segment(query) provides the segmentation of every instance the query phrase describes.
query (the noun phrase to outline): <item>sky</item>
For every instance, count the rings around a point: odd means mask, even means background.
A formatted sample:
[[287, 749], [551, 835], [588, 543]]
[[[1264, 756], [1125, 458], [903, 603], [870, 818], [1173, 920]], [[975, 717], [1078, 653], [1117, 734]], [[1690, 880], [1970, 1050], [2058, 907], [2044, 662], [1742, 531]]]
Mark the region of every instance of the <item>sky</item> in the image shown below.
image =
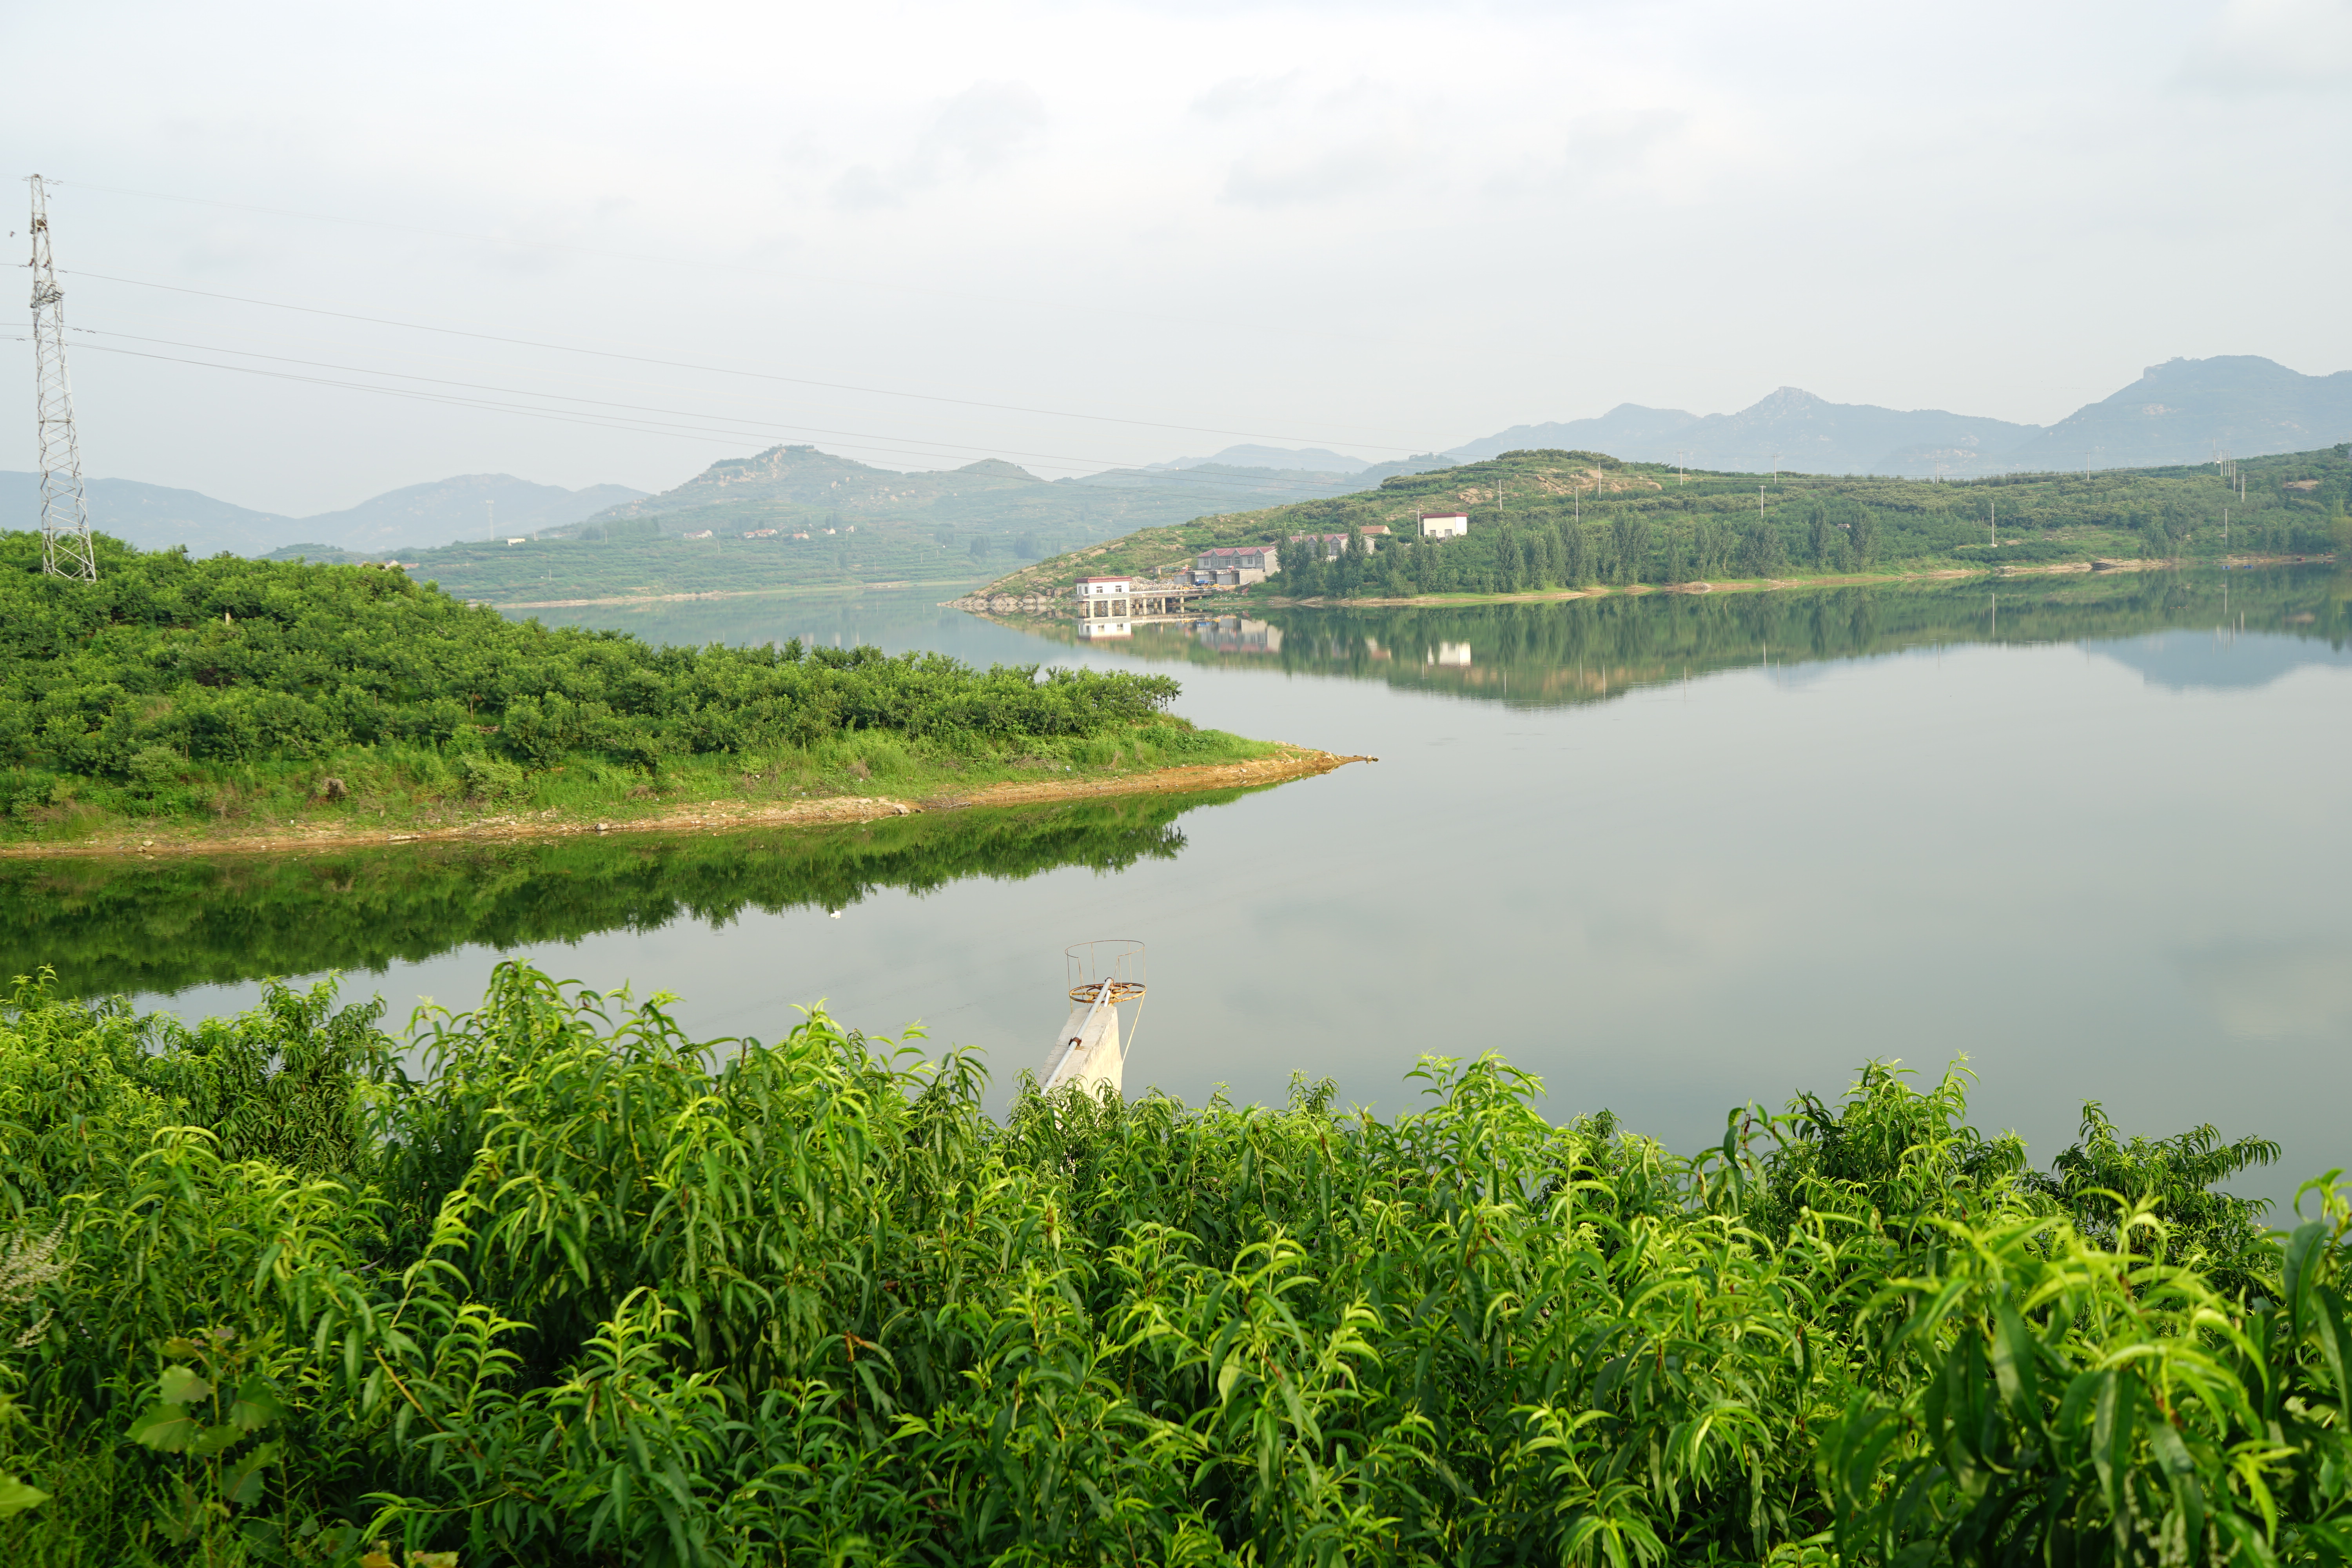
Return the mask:
[[[2263, 354], [2310, 374], [2352, 367], [2340, 273], [2352, 247], [2352, 0], [2201, 0], [1950, 6], [1654, 0], [1552, 4], [870, 4], [134, 5], [0, 8], [0, 57], [16, 62], [0, 127], [18, 174], [47, 176], [85, 468], [301, 516], [460, 472], [666, 489], [717, 459], [800, 440], [893, 469], [942, 468], [996, 455], [1048, 478], [1211, 452], [1237, 441], [1322, 446], [1375, 461], [1630, 403], [1728, 413], [1786, 384], [1831, 399], [2050, 423], [2174, 355]], [[34, 468], [31, 345], [2, 338], [0, 468]], [[23, 185], [0, 220], [12, 265], [26, 253]]]

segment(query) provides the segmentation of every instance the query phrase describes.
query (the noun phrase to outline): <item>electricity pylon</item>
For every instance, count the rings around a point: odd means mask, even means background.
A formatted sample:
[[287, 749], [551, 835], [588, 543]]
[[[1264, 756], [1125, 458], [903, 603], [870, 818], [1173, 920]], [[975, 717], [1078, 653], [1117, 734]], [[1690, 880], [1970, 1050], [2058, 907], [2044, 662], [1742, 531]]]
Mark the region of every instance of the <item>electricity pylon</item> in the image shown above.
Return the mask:
[[56, 280], [42, 176], [30, 175], [33, 290], [31, 298], [37, 364], [37, 416], [41, 472], [41, 511], [45, 571], [56, 575], [94, 582], [97, 573], [74, 423], [66, 360], [61, 291]]

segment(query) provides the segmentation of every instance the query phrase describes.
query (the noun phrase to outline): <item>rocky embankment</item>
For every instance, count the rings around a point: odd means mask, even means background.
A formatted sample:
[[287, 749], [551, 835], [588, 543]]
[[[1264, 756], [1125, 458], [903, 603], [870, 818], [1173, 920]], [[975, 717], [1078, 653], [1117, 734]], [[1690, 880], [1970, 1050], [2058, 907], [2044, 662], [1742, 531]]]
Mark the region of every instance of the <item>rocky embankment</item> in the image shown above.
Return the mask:
[[1039, 616], [1052, 614], [1065, 607], [1065, 595], [1032, 594], [986, 594], [971, 595], [944, 602], [943, 606], [984, 615], [1014, 615]]

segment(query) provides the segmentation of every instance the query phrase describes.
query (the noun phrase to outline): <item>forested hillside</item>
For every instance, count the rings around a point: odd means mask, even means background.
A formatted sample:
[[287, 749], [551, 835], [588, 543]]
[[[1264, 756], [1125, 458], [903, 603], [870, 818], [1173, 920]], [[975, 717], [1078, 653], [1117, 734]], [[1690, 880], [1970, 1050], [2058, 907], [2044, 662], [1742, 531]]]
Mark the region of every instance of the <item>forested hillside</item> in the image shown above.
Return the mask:
[[[1151, 578], [1178, 572], [1208, 545], [1288, 541], [1294, 534], [1346, 534], [1376, 523], [1393, 531], [1372, 550], [1360, 539], [1339, 561], [1327, 562], [1319, 545], [1286, 546], [1283, 574], [1245, 595], [1254, 599], [1506, 593], [1564, 587], [1811, 576], [1891, 570], [2047, 564], [2109, 557], [2200, 558], [2322, 554], [2336, 549], [2352, 485], [2352, 446], [2216, 467], [2023, 475], [1955, 483], [1794, 475], [1689, 474], [1588, 452], [1522, 451], [1451, 468], [1388, 479], [1375, 490], [1145, 531], [1001, 578], [982, 594], [1061, 593], [1082, 574], [1129, 573]], [[1466, 511], [1469, 534], [1443, 542], [1416, 539], [1420, 513]]]
[[2280, 1246], [2219, 1183], [2277, 1153], [2258, 1137], [2130, 1137], [2086, 1105], [2079, 1142], [2046, 1163], [1969, 1124], [1965, 1075], [1922, 1081], [1873, 1064], [1848, 1093], [1730, 1110], [1720, 1146], [1682, 1157], [1587, 1105], [1538, 1113], [1539, 1084], [1498, 1058], [1423, 1058], [1418, 1108], [1386, 1118], [1337, 1107], [1331, 1085], [1299, 1084], [1285, 1108], [1024, 1096], [997, 1122], [971, 1054], [902, 1055], [817, 1013], [775, 1040], [689, 1041], [654, 1001], [600, 997], [503, 965], [478, 1012], [427, 1014], [407, 1041], [379, 1033], [378, 1012], [274, 988], [256, 1013], [189, 1028], [19, 988], [0, 1012], [6, 1447], [0, 1548], [23, 1563], [827, 1564], [1577, 1565], [2336, 1564], [2352, 1543], [2346, 1248], [2352, 1189], [2312, 1183]]
[[1229, 742], [1164, 713], [1177, 688], [1165, 678], [1007, 667], [979, 670], [941, 656], [801, 647], [659, 648], [624, 635], [513, 622], [392, 571], [134, 552], [101, 538], [96, 584], [44, 575], [37, 535], [0, 534], [0, 833], [19, 837], [69, 837], [106, 819], [233, 822], [294, 812], [353, 822], [521, 805], [619, 810], [679, 789], [779, 799], [961, 771], [1202, 754]]

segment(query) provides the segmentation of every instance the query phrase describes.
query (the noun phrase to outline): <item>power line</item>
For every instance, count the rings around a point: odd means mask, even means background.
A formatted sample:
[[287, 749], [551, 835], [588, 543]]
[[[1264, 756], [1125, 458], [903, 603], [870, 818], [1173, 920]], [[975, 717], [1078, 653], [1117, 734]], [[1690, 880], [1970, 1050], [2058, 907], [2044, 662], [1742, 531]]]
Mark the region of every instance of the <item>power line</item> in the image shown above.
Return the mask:
[[[730, 416], [608, 403], [562, 395], [454, 382], [398, 373], [320, 363], [244, 351], [172, 343], [169, 340], [131, 338], [134, 341], [244, 355], [318, 368], [428, 382], [434, 384], [577, 403], [614, 410], [606, 415], [510, 403], [452, 393], [380, 385], [152, 353], [94, 342], [85, 343], [86, 351], [236, 373], [472, 409], [513, 414], [607, 429], [733, 443], [743, 440], [774, 442], [779, 431], [812, 432], [814, 427], [745, 419], [737, 423], [766, 428], [733, 428], [719, 423], [689, 424], [642, 416], [648, 414], [675, 414], [687, 420], [722, 421]], [[832, 444], [879, 455], [929, 458], [981, 452], [992, 455], [1003, 448], [960, 447], [936, 442], [929, 452], [918, 442], [876, 445], [894, 438], [856, 432], [827, 433], [852, 437]], [[1166, 469], [1154, 475], [1154, 482], [1210, 487], [1239, 500], [1243, 489], [1220, 476]], [[1277, 479], [1252, 479], [1247, 488], [1259, 492], [1286, 489], [1316, 498], [1329, 494], [1326, 487]], [[1037, 461], [1092, 467], [1101, 460], [1053, 454], [1015, 453]], [[77, 329], [89, 335], [131, 336]]]
[[1406, 455], [1407, 447], [1322, 437], [1207, 427], [1014, 405], [793, 376], [501, 335], [236, 295], [76, 269], [73, 276], [238, 303], [524, 347], [838, 391], [933, 402], [955, 405], [1207, 435], [1298, 442]]
[[[523, 238], [389, 221], [317, 213], [165, 193], [152, 193], [74, 180], [75, 188], [142, 198], [217, 207], [317, 223], [343, 225], [464, 240], [494, 247], [547, 250], [656, 266], [668, 273], [680, 264], [675, 256], [655, 256], [557, 241]], [[1011, 306], [1049, 313], [1067, 313], [1069, 305], [915, 285], [881, 282], [868, 278], [841, 277], [718, 261], [690, 262], [702, 268], [768, 279], [786, 278], [834, 286], [913, 294], [971, 303]], [[1213, 323], [1157, 312], [1095, 307], [1095, 313], [1199, 328]], [[1331, 342], [1352, 341], [1335, 334], [1288, 329], [1297, 336]]]

